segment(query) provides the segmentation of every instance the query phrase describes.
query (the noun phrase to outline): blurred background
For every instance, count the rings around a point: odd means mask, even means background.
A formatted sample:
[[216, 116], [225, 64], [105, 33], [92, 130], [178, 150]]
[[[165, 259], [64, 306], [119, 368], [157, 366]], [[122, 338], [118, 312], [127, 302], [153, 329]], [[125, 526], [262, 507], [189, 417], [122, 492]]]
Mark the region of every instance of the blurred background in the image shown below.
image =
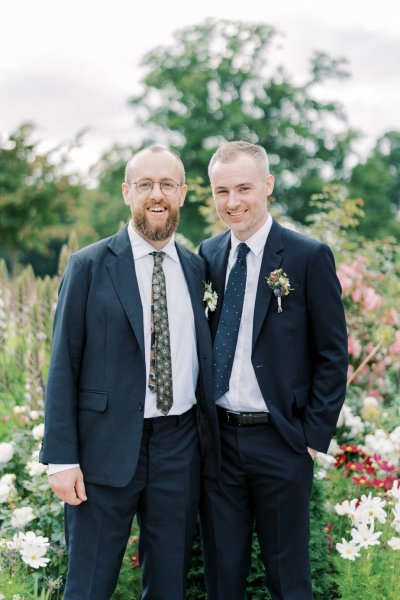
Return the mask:
[[276, 185], [271, 209], [275, 216], [303, 223], [314, 209], [309, 200], [328, 183], [344, 183], [348, 196], [363, 199], [365, 216], [356, 227], [365, 238], [400, 237], [400, 87], [397, 82], [400, 53], [400, 27], [394, 0], [323, 3], [316, 0], [289, 1], [249, 0], [244, 3], [204, 0], [200, 3], [135, 3], [122, 0], [102, 3], [87, 1], [15, 0], [0, 6], [0, 253], [12, 273], [28, 262], [39, 276], [56, 273], [60, 249], [73, 231], [79, 247], [113, 233], [129, 217], [120, 192], [124, 166], [132, 152], [151, 142], [169, 145], [180, 154], [187, 168], [189, 191], [179, 230], [194, 246], [221, 225], [216, 224], [207, 179], [207, 164], [214, 149], [225, 140], [241, 139], [262, 144], [268, 151]]

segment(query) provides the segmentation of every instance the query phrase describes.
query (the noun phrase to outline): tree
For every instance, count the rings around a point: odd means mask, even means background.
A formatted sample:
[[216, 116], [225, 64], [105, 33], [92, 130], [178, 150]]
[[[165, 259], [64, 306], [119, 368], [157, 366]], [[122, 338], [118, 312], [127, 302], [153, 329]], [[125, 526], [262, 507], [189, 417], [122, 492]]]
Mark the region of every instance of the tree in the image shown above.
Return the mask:
[[[0, 252], [7, 260], [12, 271], [16, 271], [19, 260], [32, 258], [33, 254], [29, 255], [30, 251], [36, 254], [36, 259], [54, 255], [54, 270], [56, 266], [57, 241], [66, 240], [73, 218], [73, 214], [80, 192], [80, 185], [75, 176], [62, 173], [70, 147], [58, 147], [47, 153], [40, 153], [37, 148], [38, 144], [31, 139], [34, 129], [32, 124], [24, 123], [0, 145]], [[44, 271], [49, 271], [46, 265]]]
[[385, 134], [378, 140], [375, 147], [365, 163], [359, 164], [353, 169], [349, 184], [350, 195], [361, 197], [364, 201], [365, 216], [358, 226], [359, 233], [371, 239], [384, 237], [390, 235], [400, 239], [400, 132], [391, 131]]
[[[281, 66], [272, 66], [277, 32], [271, 25], [207, 19], [200, 24], [177, 31], [173, 46], [158, 46], [145, 56], [142, 63], [147, 72], [142, 80], [143, 91], [130, 100], [136, 112], [139, 124], [147, 129], [147, 142], [164, 139], [181, 154], [190, 176], [207, 178], [207, 164], [214, 149], [225, 140], [241, 139], [265, 145], [270, 157], [271, 169], [277, 177], [276, 196], [280, 202], [285, 202], [289, 213], [297, 219], [303, 219], [308, 210], [309, 194], [321, 190], [322, 182], [334, 176], [342, 177], [347, 155], [355, 133], [348, 129], [343, 111], [337, 103], [318, 101], [314, 95], [314, 88], [330, 79], [341, 79], [347, 75], [344, 70], [344, 59], [335, 60], [323, 53], [317, 53], [311, 58], [309, 79], [301, 85], [295, 84]], [[184, 212], [190, 225], [194, 215], [186, 208]], [[334, 121], [338, 127], [335, 132], [328, 125]]]

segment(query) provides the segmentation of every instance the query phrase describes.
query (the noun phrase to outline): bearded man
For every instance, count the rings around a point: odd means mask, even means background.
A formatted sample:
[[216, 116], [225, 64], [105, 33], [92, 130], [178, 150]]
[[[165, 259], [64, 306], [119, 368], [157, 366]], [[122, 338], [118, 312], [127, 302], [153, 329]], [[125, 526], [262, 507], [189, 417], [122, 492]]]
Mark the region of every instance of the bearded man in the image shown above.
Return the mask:
[[174, 241], [174, 234], [187, 190], [183, 165], [180, 158], [162, 146], [151, 146], [135, 154], [127, 164], [122, 191], [125, 204], [131, 208], [132, 221], [115, 235], [82, 249], [71, 256], [60, 289], [54, 325], [53, 345], [45, 401], [45, 431], [40, 460], [49, 465], [49, 483], [59, 498], [65, 502], [65, 528], [69, 562], [64, 600], [108, 600], [113, 593], [135, 514], [140, 524], [139, 559], [143, 572], [143, 599], [185, 600], [186, 578], [198, 512], [201, 458], [206, 455], [205, 469], [215, 469], [218, 453], [218, 429], [212, 388], [211, 339], [203, 301], [206, 274], [204, 260]]

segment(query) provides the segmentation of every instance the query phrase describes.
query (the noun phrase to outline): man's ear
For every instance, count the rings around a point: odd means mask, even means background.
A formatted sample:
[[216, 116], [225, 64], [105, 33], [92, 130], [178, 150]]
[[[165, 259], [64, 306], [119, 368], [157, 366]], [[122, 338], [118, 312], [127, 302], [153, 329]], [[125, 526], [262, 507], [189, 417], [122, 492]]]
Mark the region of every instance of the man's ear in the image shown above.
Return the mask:
[[125, 182], [123, 182], [122, 185], [122, 193], [124, 200], [125, 205], [130, 206], [130, 203], [128, 195], [129, 195], [129, 185]]
[[267, 196], [273, 195], [272, 194], [274, 187], [274, 183], [275, 181], [273, 175], [269, 174], [267, 177], [266, 183], [267, 189]]
[[186, 184], [183, 184], [180, 188], [180, 207], [182, 207], [184, 203], [188, 188]]

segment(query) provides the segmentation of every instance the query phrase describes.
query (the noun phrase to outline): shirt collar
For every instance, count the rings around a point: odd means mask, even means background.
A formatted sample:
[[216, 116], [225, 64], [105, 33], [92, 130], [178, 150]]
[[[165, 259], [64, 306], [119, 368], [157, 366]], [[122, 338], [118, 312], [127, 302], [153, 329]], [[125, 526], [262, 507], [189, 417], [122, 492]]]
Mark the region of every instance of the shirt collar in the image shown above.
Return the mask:
[[[132, 225], [132, 221], [130, 221], [128, 225], [128, 233], [132, 248], [133, 256], [135, 261], [157, 250], [147, 241], [138, 234], [135, 230]], [[166, 245], [162, 248], [160, 250], [164, 252], [172, 259], [176, 262], [179, 262], [179, 260], [175, 244], [175, 235], [173, 235]]]
[[[269, 215], [267, 220], [262, 227], [258, 230], [249, 238], [245, 242], [252, 252], [257, 256], [262, 252], [266, 243], [273, 221], [271, 215]], [[236, 257], [238, 245], [243, 242], [237, 238], [231, 230], [231, 254]]]

